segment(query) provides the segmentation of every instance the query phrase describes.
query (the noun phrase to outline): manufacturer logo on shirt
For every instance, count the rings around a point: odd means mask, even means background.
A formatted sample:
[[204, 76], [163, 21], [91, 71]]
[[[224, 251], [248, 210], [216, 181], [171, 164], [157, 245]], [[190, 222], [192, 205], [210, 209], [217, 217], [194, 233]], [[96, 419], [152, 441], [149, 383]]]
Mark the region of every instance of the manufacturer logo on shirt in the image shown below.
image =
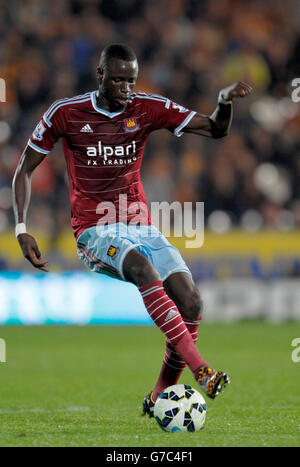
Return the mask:
[[80, 132], [87, 133], [93, 133], [93, 131], [89, 124], [87, 124], [81, 128]]
[[138, 123], [137, 122], [135, 117], [131, 117], [131, 118], [126, 119], [122, 122], [124, 122], [124, 127], [125, 131], [129, 132], [132, 131], [136, 131], [139, 127]]

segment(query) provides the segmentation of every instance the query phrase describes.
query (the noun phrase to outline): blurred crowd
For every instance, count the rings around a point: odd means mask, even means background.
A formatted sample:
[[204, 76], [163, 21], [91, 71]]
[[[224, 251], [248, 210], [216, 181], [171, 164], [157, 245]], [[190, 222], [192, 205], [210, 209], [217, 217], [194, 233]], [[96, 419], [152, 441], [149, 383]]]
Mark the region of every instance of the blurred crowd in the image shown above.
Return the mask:
[[[300, 2], [289, 0], [43, 0], [0, 0], [0, 77], [6, 80], [6, 103], [0, 103], [0, 232], [14, 225], [11, 197], [12, 175], [29, 136], [45, 111], [54, 100], [83, 93], [97, 88], [95, 72], [101, 50], [109, 43], [120, 42], [128, 44], [135, 50], [139, 60], [140, 72], [137, 89], [163, 95], [186, 107], [210, 115], [216, 106], [218, 93], [222, 87], [239, 80], [247, 82], [255, 89], [249, 98], [235, 102], [232, 129], [229, 137], [217, 141], [192, 135], [176, 138], [167, 131], [153, 132], [146, 148], [142, 176], [149, 201], [204, 201], [207, 228], [221, 233], [233, 227], [239, 227], [251, 231], [267, 228], [289, 230], [300, 226], [300, 183], [299, 104], [291, 99], [293, 78], [300, 77]], [[30, 226], [50, 232], [54, 238], [65, 228], [70, 228], [69, 204], [65, 162], [61, 146], [58, 142], [56, 147], [34, 174], [29, 219]]]

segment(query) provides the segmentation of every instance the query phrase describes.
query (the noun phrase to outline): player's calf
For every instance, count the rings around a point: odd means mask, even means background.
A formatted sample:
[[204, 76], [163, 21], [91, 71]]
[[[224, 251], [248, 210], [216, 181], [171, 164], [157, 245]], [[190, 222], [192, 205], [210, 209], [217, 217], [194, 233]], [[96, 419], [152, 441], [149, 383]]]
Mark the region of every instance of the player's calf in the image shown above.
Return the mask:
[[201, 297], [199, 291], [195, 285], [191, 290], [186, 291], [186, 293], [178, 299], [177, 303], [176, 303], [185, 322], [190, 322], [194, 322], [192, 323], [200, 322], [203, 309], [203, 302]]

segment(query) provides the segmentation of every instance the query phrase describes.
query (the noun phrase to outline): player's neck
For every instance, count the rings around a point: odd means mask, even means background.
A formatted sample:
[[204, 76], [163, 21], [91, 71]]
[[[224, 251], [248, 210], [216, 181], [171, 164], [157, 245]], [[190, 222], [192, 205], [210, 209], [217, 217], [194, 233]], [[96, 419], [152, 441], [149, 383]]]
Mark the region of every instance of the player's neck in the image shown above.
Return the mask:
[[116, 110], [113, 105], [109, 103], [109, 102], [100, 90], [98, 88], [98, 90], [96, 93], [96, 102], [98, 107], [107, 111], [112, 112]]

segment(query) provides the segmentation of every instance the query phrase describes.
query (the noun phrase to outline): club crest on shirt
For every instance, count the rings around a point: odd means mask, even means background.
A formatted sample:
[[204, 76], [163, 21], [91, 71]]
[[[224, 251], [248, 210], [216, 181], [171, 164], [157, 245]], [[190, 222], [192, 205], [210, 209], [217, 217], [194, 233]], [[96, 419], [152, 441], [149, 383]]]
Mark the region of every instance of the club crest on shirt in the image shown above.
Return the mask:
[[116, 259], [115, 258], [119, 251], [119, 248], [112, 245], [111, 244], [107, 251], [107, 255], [111, 257], [112, 259]]
[[136, 131], [139, 127], [138, 123], [137, 122], [135, 117], [131, 117], [131, 118], [126, 119], [122, 122], [124, 122], [124, 127], [125, 131], [129, 132], [132, 131]]

